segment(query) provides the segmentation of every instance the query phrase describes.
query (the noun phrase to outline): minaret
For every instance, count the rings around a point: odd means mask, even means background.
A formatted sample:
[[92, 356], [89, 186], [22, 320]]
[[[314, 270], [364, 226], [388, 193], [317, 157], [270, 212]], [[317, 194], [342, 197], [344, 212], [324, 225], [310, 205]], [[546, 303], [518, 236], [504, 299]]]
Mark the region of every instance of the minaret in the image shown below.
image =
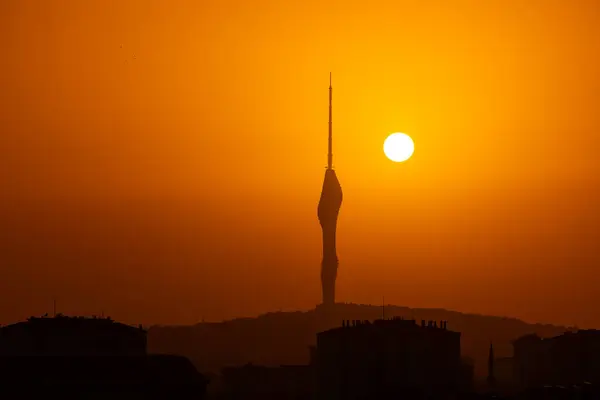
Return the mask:
[[335, 304], [335, 283], [337, 275], [338, 261], [336, 249], [336, 230], [337, 220], [342, 201], [342, 190], [332, 164], [333, 159], [332, 146], [332, 96], [331, 73], [330, 74], [329, 99], [329, 119], [328, 142], [328, 161], [321, 195], [318, 207], [318, 218], [322, 228], [323, 244], [323, 255], [321, 267], [322, 297], [322, 304], [328, 306]]
[[495, 383], [496, 381], [494, 371], [494, 355], [493, 344], [490, 342], [489, 354], [488, 359], [488, 375], [487, 380], [489, 389], [494, 389], [495, 387]]

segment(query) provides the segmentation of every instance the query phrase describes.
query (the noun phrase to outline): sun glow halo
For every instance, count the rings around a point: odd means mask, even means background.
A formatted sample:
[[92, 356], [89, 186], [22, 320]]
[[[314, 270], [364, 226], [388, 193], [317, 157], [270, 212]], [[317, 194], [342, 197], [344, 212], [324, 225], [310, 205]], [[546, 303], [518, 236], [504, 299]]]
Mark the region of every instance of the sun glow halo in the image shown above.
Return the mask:
[[412, 139], [407, 135], [403, 133], [393, 133], [387, 137], [384, 143], [383, 149], [385, 154], [391, 161], [398, 162], [402, 162], [407, 160], [413, 155], [414, 151], [414, 143]]

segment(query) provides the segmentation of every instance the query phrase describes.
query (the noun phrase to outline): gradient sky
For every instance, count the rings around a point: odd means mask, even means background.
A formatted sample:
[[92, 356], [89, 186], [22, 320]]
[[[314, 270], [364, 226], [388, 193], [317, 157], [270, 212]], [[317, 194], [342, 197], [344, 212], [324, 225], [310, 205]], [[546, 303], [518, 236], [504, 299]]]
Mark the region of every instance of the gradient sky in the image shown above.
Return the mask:
[[[105, 314], [130, 323], [192, 323], [281, 310], [308, 309], [320, 301], [321, 235], [316, 213], [326, 162], [328, 77], [332, 70], [334, 89], [334, 163], [345, 195], [338, 226], [338, 300], [379, 304], [385, 295], [385, 303], [519, 317], [528, 320], [599, 327], [600, 205], [600, 4], [593, 0], [352, 1], [116, 0], [56, 1], [1, 0], [0, 4], [0, 190], [0, 324], [51, 311], [54, 296], [59, 310], [71, 314]], [[381, 148], [386, 135], [399, 131], [412, 135], [417, 151], [409, 162], [397, 165], [386, 159]]]

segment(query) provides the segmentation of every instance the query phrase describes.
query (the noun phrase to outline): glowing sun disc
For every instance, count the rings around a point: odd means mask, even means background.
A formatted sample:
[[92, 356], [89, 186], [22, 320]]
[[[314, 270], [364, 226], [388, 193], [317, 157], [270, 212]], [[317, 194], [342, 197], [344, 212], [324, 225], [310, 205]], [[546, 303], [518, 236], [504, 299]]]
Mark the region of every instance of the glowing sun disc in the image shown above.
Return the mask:
[[413, 155], [414, 151], [414, 143], [410, 136], [403, 133], [394, 133], [389, 135], [384, 142], [383, 149], [385, 154], [391, 161], [398, 162], [402, 162], [407, 160]]

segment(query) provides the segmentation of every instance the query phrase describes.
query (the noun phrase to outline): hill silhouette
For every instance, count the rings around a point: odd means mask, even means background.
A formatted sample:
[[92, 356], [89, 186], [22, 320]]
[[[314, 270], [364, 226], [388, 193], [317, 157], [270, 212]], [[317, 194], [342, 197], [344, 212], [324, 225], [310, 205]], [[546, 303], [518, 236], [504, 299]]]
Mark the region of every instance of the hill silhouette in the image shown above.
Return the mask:
[[514, 318], [469, 314], [441, 309], [421, 309], [389, 305], [381, 306], [339, 303], [327, 309], [321, 306], [308, 311], [266, 313], [254, 318], [241, 318], [215, 323], [200, 323], [189, 326], [152, 326], [148, 332], [148, 349], [152, 353], [176, 354], [188, 357], [199, 371], [214, 373], [227, 366], [237, 366], [249, 363], [271, 366], [297, 364], [307, 364], [309, 360], [309, 346], [316, 344], [316, 332], [340, 326], [343, 320], [373, 320], [383, 317], [401, 317], [422, 320], [448, 321], [448, 329], [461, 332], [462, 355], [475, 361], [475, 375], [484, 377], [487, 372], [487, 360], [490, 342], [493, 341], [496, 357], [512, 357], [512, 341], [521, 336], [534, 333], [542, 337], [556, 336], [564, 332], [569, 328], [545, 324], [530, 324]]

